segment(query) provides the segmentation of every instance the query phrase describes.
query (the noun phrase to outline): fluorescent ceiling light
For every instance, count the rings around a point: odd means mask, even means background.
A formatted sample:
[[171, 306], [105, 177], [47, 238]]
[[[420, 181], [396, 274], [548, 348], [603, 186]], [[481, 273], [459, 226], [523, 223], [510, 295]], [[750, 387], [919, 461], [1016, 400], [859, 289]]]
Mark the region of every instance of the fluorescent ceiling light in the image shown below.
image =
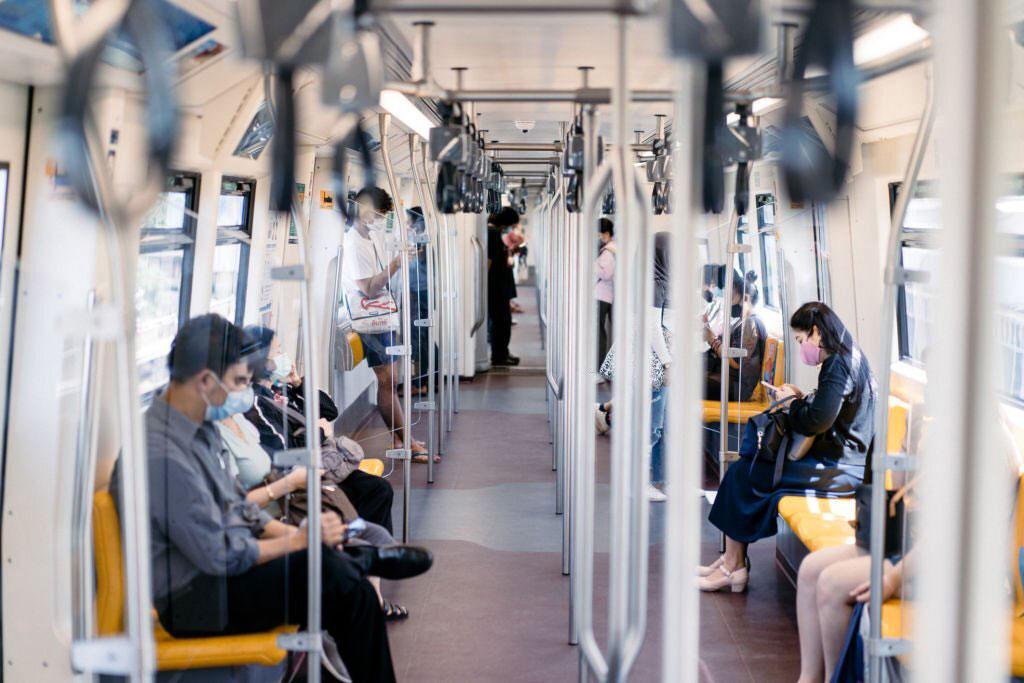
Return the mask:
[[911, 15], [904, 13], [895, 16], [889, 20], [881, 23], [871, 30], [855, 39], [854, 44], [854, 62], [858, 65], [878, 60], [907, 48], [923, 41], [929, 37], [929, 32], [915, 24]]
[[419, 110], [407, 96], [395, 90], [382, 90], [380, 97], [380, 106], [390, 113], [408, 129], [416, 133], [425, 140], [429, 140], [429, 132], [433, 125], [426, 115]]

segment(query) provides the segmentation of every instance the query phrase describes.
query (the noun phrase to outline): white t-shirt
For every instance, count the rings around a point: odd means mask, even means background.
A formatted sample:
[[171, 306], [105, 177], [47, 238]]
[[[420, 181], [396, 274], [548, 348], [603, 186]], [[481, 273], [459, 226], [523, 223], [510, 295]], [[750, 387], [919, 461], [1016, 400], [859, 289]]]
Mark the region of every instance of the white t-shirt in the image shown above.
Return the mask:
[[386, 270], [389, 261], [382, 231], [370, 231], [368, 238], [361, 235], [356, 227], [350, 227], [345, 235], [342, 268], [342, 278], [346, 296], [357, 299], [366, 296], [378, 296], [380, 292], [362, 292], [357, 281], [366, 279]]

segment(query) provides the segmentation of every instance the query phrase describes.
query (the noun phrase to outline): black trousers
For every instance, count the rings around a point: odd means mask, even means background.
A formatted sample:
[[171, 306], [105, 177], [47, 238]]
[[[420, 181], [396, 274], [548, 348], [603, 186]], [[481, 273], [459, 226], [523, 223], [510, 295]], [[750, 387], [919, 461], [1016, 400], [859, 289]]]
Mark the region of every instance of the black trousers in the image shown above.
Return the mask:
[[496, 296], [491, 296], [488, 300], [488, 312], [491, 323], [491, 362], [499, 362], [507, 360], [509, 356], [509, 344], [511, 336], [512, 318], [509, 298]]
[[[202, 575], [193, 581], [182, 595], [172, 598], [174, 610], [183, 609], [195, 613], [217, 603], [226, 591], [226, 626], [213, 632], [195, 628], [184, 630], [176, 628], [169, 609], [160, 611], [161, 624], [175, 637], [190, 637], [238, 634], [270, 630], [287, 623], [305, 625], [307, 613], [307, 554], [303, 550], [253, 567], [243, 574], [230, 577]], [[384, 618], [375, 591], [365, 577], [368, 565], [364, 550], [352, 547], [343, 553], [323, 548], [322, 625], [336, 642], [343, 660], [355, 683], [393, 683], [395, 679]]]
[[597, 366], [599, 369], [610, 347], [613, 328], [612, 323], [612, 303], [598, 300], [598, 353]]
[[378, 524], [386, 528], [389, 532], [393, 533], [392, 522], [392, 505], [395, 491], [386, 479], [366, 473], [360, 470], [355, 470], [342, 481], [339, 486], [356, 509], [360, 516], [367, 521]]

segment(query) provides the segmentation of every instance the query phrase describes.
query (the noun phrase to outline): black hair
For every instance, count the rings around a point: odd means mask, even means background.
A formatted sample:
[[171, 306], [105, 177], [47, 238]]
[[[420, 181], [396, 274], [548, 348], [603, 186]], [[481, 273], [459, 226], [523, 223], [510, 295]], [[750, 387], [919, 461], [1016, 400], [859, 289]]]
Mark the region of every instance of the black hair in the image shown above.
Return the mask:
[[854, 340], [853, 336], [837, 314], [826, 303], [815, 301], [804, 303], [790, 318], [790, 328], [810, 334], [813, 328], [817, 328], [820, 339], [819, 346], [833, 355], [838, 355], [845, 358], [856, 381], [857, 393], [866, 388], [875, 393], [875, 384], [868, 360]]
[[271, 345], [276, 333], [273, 329], [263, 326], [247, 326], [244, 330], [246, 349], [244, 359], [252, 372], [255, 380], [267, 379], [270, 373], [267, 367]]
[[172, 342], [167, 362], [171, 380], [177, 382], [185, 381], [208, 369], [222, 379], [227, 368], [241, 361], [246, 351], [246, 340], [241, 329], [217, 314], [207, 314], [189, 320], [179, 329]]
[[741, 277], [738, 271], [734, 273], [733, 286], [734, 294], [742, 296], [749, 296], [752, 305], [757, 305], [760, 294], [759, 289], [756, 284], [758, 277], [756, 271], [751, 270]]
[[849, 355], [855, 346], [852, 335], [838, 316], [828, 305], [822, 302], [813, 301], [803, 304], [790, 318], [790, 328], [811, 334], [812, 329], [816, 327], [820, 336], [820, 347], [833, 354]]
[[602, 217], [598, 222], [599, 233], [614, 236], [614, 223], [610, 219]]
[[375, 211], [382, 214], [386, 214], [392, 210], [394, 206], [392, 198], [383, 188], [366, 186], [360, 190], [355, 197], [355, 201], [360, 202], [365, 198], [369, 198]]
[[520, 215], [515, 209], [510, 207], [504, 207], [490, 217], [488, 222], [497, 227], [504, 228], [513, 226], [520, 222]]

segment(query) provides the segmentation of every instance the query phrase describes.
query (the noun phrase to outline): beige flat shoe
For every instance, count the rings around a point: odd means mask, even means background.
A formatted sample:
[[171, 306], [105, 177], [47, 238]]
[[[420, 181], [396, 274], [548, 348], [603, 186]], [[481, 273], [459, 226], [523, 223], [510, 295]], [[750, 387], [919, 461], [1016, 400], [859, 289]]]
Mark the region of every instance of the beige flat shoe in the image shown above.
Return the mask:
[[747, 586], [749, 575], [747, 568], [745, 567], [732, 571], [727, 570], [724, 565], [720, 565], [717, 570], [717, 575], [714, 574], [707, 577], [701, 577], [697, 579], [699, 591], [708, 592], [715, 592], [724, 590], [728, 590], [734, 593], [740, 593], [745, 591]]

